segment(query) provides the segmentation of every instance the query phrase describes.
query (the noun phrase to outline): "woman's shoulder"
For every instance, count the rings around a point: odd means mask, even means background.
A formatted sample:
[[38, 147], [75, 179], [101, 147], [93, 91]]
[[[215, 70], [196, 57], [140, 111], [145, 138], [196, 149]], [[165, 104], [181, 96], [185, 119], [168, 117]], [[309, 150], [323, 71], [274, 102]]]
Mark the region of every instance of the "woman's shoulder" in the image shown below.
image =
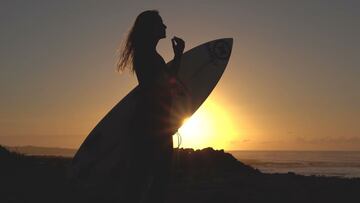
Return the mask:
[[156, 53], [157, 57], [156, 55], [157, 59], [157, 62], [159, 65], [166, 66], [166, 63], [163, 57], [158, 53]]
[[134, 62], [135, 66], [142, 68], [149, 67], [153, 67], [152, 70], [157, 69], [159, 70], [167, 67], [166, 63], [162, 56], [156, 52], [152, 52], [154, 53], [138, 53], [136, 58], [134, 58]]

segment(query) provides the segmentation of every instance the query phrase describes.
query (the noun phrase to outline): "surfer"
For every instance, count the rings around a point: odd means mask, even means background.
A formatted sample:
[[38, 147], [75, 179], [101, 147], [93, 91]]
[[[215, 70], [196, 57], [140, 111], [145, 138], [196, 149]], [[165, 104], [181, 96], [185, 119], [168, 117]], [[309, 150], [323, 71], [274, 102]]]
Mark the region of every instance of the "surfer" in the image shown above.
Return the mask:
[[119, 71], [124, 71], [126, 68], [135, 73], [138, 80], [141, 93], [136, 106], [136, 111], [132, 119], [131, 125], [135, 125], [132, 129], [136, 129], [132, 137], [133, 150], [131, 159], [129, 179], [126, 183], [126, 202], [164, 202], [166, 197], [168, 187], [171, 177], [173, 150], [172, 132], [170, 130], [169, 114], [172, 98], [173, 87], [180, 87], [175, 80], [180, 65], [180, 61], [185, 47], [185, 42], [181, 39], [174, 36], [171, 40], [174, 53], [174, 59], [171, 67], [168, 67], [160, 54], [156, 51], [156, 47], [160, 39], [166, 38], [166, 27], [158, 11], [154, 10], [147, 10], [138, 15], [125, 41], [117, 66]]

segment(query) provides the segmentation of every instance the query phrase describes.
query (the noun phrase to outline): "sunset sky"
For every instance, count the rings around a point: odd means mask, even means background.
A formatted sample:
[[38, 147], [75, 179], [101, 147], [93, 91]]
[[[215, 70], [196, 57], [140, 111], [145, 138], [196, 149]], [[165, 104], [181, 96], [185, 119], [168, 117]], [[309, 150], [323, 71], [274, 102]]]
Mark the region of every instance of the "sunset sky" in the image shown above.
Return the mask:
[[28, 145], [77, 148], [102, 117], [137, 84], [136, 77], [128, 73], [120, 74], [116, 72], [116, 50], [139, 13], [149, 9], [158, 9], [167, 27], [167, 38], [160, 41], [157, 51], [169, 62], [173, 56], [170, 38], [175, 35], [186, 40], [186, 50], [205, 42], [219, 38], [230, 37], [234, 38], [233, 51], [225, 73], [209, 98], [196, 114], [199, 129], [183, 136], [183, 147], [201, 148], [206, 147], [229, 150], [360, 150], [360, 1], [338, 1], [324, 0], [294, 1], [290, 0], [274, 1], [130, 1], [115, 0], [97, 1], [90, 0], [66, 1], [45, 0], [21, 1], [5, 0], [0, 2], [0, 96], [0, 145]]

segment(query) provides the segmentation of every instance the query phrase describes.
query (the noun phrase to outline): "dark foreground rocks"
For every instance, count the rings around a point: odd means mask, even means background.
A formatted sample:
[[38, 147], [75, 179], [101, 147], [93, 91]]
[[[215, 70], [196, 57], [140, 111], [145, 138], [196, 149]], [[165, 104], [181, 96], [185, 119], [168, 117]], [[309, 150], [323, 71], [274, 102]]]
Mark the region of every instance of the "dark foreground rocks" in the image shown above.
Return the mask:
[[[181, 149], [174, 154], [175, 170], [172, 184], [170, 186], [171, 191], [168, 198], [168, 202], [173, 203], [187, 202], [206, 203], [216, 202], [223, 203], [262, 202], [266, 203], [277, 202], [287, 202], [291, 203], [304, 202], [360, 202], [360, 179], [350, 179], [308, 176], [302, 176], [291, 173], [285, 174], [264, 174], [259, 171], [236, 160], [232, 155], [220, 150], [214, 150], [210, 147], [202, 150]], [[72, 183], [69, 179], [67, 171], [71, 158], [38, 156], [27, 156], [11, 152], [0, 146], [0, 203], [45, 202], [72, 202], [71, 191], [73, 187]]]

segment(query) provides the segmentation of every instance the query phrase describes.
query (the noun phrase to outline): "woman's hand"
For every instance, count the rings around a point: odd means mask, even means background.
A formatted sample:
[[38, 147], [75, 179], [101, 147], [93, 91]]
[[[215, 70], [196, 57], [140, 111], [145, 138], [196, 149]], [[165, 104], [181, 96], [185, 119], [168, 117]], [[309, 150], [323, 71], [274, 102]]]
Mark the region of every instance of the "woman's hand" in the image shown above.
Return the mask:
[[174, 58], [176, 58], [181, 57], [181, 56], [183, 53], [185, 47], [185, 43], [182, 39], [175, 36], [171, 39], [174, 52]]

